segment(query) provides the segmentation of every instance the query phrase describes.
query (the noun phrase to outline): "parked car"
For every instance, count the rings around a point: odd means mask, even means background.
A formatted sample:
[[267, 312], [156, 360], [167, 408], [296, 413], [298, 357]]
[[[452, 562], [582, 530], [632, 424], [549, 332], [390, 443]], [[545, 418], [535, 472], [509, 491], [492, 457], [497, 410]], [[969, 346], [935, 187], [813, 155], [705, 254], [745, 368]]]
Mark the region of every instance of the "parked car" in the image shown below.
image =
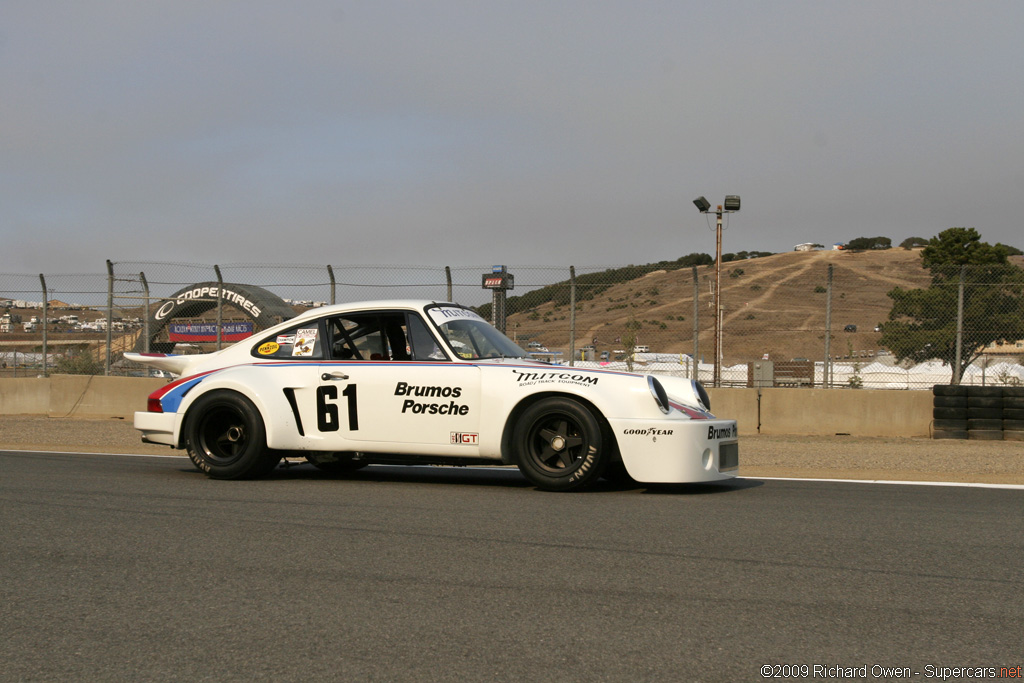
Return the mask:
[[844, 332], [853, 333], [857, 332], [857, 326], [854, 324], [847, 324], [844, 328]]
[[285, 454], [302, 456], [322, 470], [343, 473], [377, 462], [416, 464], [512, 464], [538, 488], [562, 491], [582, 488], [603, 476], [647, 482], [700, 482], [734, 477], [738, 466], [737, 422], [715, 418], [702, 385], [689, 379], [556, 366], [537, 361], [471, 310], [452, 303], [406, 300], [358, 303], [313, 309], [218, 352], [198, 355], [128, 354], [124, 357], [180, 377], [149, 396], [147, 412], [136, 412], [134, 423], [145, 441], [187, 450], [195, 465], [214, 479], [255, 478], [273, 469]]

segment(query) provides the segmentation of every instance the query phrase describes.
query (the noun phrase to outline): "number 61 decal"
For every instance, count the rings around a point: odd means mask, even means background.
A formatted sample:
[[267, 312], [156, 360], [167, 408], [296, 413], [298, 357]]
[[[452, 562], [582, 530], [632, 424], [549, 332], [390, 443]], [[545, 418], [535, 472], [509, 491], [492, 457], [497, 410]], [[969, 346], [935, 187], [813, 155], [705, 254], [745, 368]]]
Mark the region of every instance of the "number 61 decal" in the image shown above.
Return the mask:
[[[320, 385], [317, 390], [317, 424], [320, 432], [331, 432], [340, 430], [340, 425], [338, 404], [333, 402], [338, 400], [338, 387], [334, 385]], [[357, 389], [355, 384], [348, 384], [341, 393], [347, 397], [348, 417], [349, 430], [358, 431], [357, 398]]]

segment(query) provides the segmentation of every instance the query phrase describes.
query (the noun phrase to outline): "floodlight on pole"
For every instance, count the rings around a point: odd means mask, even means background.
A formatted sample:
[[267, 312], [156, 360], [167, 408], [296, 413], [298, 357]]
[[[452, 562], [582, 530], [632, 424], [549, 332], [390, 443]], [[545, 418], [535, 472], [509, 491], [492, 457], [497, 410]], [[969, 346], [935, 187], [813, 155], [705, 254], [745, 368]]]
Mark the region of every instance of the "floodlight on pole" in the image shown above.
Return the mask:
[[[715, 259], [716, 273], [716, 281], [714, 293], [714, 309], [715, 313], [713, 379], [713, 386], [718, 388], [721, 384], [721, 373], [720, 362], [722, 355], [722, 338], [721, 329], [722, 323], [720, 289], [721, 285], [721, 252], [723, 223], [722, 219], [724, 213], [734, 213], [740, 210], [740, 195], [727, 195], [723, 205], [718, 205], [716, 213], [716, 255]], [[693, 202], [701, 213], [708, 213], [711, 206], [704, 196], [700, 196]]]

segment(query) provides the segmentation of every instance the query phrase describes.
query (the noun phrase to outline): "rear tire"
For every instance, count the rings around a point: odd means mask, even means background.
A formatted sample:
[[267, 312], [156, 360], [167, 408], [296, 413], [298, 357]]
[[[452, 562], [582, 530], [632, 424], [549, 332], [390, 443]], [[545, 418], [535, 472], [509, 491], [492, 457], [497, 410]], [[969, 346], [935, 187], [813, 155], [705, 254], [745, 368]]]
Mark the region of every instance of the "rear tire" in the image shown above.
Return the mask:
[[267, 449], [265, 425], [258, 409], [249, 399], [235, 392], [226, 390], [216, 390], [202, 396], [189, 408], [186, 421], [187, 448], [193, 463], [210, 477], [217, 479], [244, 479], [261, 477], [273, 469], [281, 459], [281, 453]]

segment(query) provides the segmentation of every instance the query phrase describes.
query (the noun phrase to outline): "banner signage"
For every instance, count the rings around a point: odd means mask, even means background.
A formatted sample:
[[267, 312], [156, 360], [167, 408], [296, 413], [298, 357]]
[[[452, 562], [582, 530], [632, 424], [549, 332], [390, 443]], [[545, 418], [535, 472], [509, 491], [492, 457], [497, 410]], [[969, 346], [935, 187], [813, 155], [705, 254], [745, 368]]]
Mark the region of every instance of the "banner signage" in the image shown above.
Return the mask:
[[[175, 342], [215, 342], [217, 338], [217, 323], [169, 323], [169, 340]], [[254, 322], [231, 322], [222, 324], [221, 333], [222, 341], [234, 342], [244, 339], [252, 335], [254, 331]]]

